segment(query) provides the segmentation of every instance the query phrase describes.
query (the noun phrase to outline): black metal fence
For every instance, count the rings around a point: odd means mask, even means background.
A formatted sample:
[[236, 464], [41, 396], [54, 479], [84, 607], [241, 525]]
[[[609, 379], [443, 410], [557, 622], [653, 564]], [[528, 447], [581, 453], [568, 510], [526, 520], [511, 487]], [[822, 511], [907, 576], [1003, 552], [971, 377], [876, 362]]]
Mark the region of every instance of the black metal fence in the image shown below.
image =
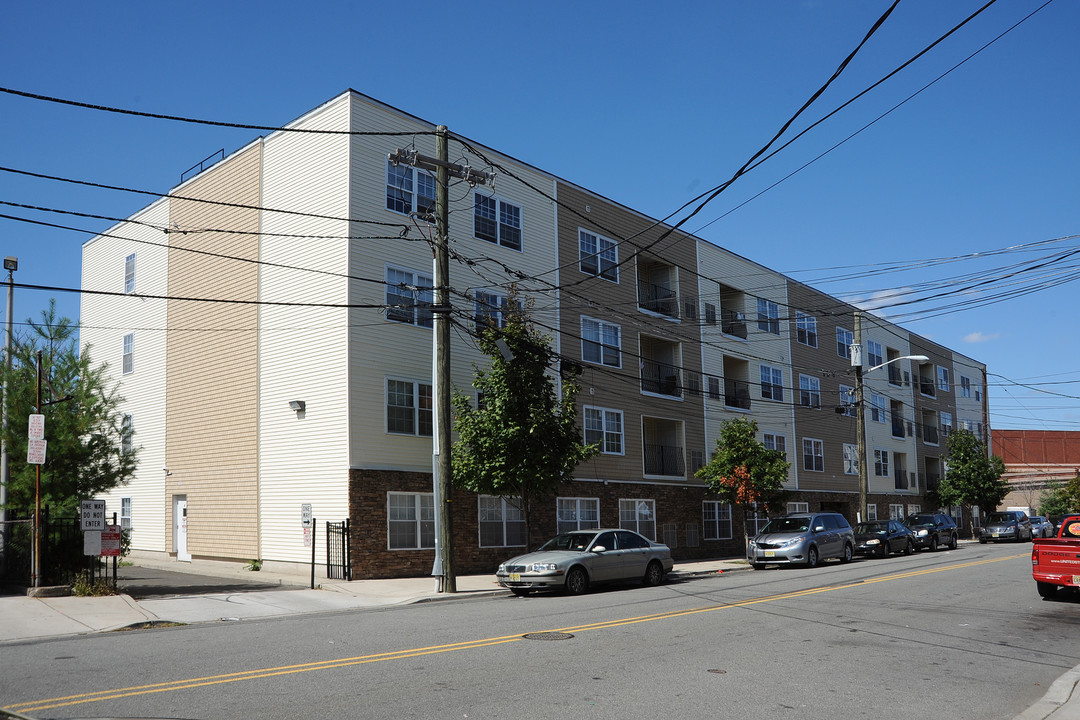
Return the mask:
[[349, 519], [338, 522], [326, 522], [327, 550], [326, 554], [327, 570], [327, 578], [351, 581], [351, 567], [349, 545]]
[[[83, 555], [83, 535], [78, 517], [51, 517], [49, 509], [45, 507], [42, 512], [40, 545], [42, 556], [40, 565], [42, 572], [41, 585], [59, 585], [73, 583], [83, 571], [93, 572], [92, 564], [98, 559]], [[4, 548], [4, 571], [2, 579], [6, 582], [30, 584], [32, 577], [33, 529], [33, 513], [8, 509], [6, 542]]]

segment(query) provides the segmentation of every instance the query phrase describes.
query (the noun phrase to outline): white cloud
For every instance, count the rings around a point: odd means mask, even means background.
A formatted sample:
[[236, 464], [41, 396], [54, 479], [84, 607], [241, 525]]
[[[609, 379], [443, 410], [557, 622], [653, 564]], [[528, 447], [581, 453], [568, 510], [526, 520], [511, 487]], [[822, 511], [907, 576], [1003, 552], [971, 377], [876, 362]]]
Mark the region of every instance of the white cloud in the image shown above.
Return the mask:
[[979, 343], [992, 341], [997, 339], [1000, 337], [1000, 333], [995, 333], [987, 335], [981, 332], [974, 332], [963, 337], [964, 341], [970, 343]]

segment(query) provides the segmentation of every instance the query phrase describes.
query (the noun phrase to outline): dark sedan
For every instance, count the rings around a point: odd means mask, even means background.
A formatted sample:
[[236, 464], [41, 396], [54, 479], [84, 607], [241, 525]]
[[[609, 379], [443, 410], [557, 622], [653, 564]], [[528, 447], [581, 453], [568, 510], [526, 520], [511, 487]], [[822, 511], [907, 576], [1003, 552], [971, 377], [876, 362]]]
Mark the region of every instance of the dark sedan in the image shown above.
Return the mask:
[[916, 513], [907, 518], [902, 522], [913, 532], [917, 549], [928, 549], [935, 552], [942, 545], [954, 550], [957, 546], [958, 529], [951, 517], [942, 513]]
[[914, 534], [910, 529], [898, 521], [894, 520], [883, 520], [860, 523], [855, 526], [854, 531], [856, 546], [856, 553], [869, 556], [885, 557], [894, 552], [902, 552], [909, 555], [914, 553], [916, 544]]

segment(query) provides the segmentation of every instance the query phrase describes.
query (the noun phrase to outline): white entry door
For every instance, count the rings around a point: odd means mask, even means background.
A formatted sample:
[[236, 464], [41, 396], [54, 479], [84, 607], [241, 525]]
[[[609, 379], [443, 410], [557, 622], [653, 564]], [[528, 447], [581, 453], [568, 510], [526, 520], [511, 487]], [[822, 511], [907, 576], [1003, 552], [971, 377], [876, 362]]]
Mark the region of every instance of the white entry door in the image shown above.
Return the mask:
[[178, 561], [190, 562], [192, 558], [188, 551], [187, 542], [187, 503], [186, 496], [174, 496], [174, 544]]

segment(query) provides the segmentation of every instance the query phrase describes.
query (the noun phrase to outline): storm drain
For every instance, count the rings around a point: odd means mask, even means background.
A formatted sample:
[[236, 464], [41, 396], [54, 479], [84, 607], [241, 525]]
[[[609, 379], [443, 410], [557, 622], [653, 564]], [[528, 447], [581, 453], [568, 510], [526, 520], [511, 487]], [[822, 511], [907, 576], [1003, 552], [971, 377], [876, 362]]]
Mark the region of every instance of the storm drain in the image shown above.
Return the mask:
[[574, 637], [572, 634], [560, 632], [539, 632], [537, 633], [531, 633], [521, 636], [525, 639], [547, 641], [566, 640]]

